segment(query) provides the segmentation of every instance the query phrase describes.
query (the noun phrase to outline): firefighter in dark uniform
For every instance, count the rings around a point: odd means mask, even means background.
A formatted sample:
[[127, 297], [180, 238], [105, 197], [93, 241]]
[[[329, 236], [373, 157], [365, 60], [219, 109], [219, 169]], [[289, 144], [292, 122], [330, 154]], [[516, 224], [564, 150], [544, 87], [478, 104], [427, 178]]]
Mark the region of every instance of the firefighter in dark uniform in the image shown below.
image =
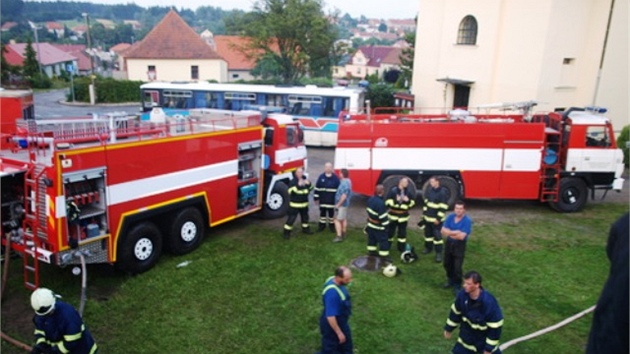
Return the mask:
[[388, 240], [388, 228], [389, 222], [388, 211], [383, 199], [384, 195], [384, 188], [382, 184], [378, 184], [375, 189], [375, 195], [370, 198], [367, 203], [367, 208], [368, 220], [366, 229], [368, 236], [368, 242], [367, 246], [368, 254], [374, 256], [378, 256], [391, 262], [391, 258], [389, 256], [390, 244]]
[[446, 216], [446, 212], [448, 208], [448, 197], [444, 188], [440, 186], [439, 181], [434, 176], [429, 179], [430, 187], [424, 197], [423, 216], [425, 239], [425, 248], [422, 253], [425, 254], [431, 253], [435, 246], [436, 255], [435, 262], [442, 262], [442, 252], [444, 242], [441, 233], [441, 228]]
[[290, 238], [294, 223], [299, 213], [301, 220], [302, 231], [307, 234], [312, 234], [309, 224], [308, 206], [309, 204], [309, 194], [313, 187], [309, 180], [305, 177], [303, 168], [298, 168], [295, 172], [295, 177], [291, 182], [288, 190], [289, 194], [289, 203], [288, 218], [284, 226], [284, 232], [283, 237], [286, 239]]
[[351, 314], [351, 304], [350, 295], [346, 287], [352, 280], [352, 273], [349, 268], [342, 266], [336, 269], [333, 277], [328, 278], [324, 285], [324, 288], [322, 292], [323, 310], [320, 320], [321, 343], [322, 347], [321, 354], [353, 354], [353, 343], [351, 331], [349, 324], [349, 318]]
[[481, 284], [482, 279], [479, 273], [472, 271], [465, 274], [464, 289], [458, 293], [452, 306], [444, 328], [444, 337], [449, 340], [454, 329], [460, 326], [459, 337], [452, 351], [455, 354], [463, 354], [484, 353], [501, 354], [499, 343], [503, 322], [502, 311], [495, 297], [484, 289]]
[[409, 218], [409, 211], [415, 204], [415, 195], [408, 189], [409, 179], [403, 176], [400, 180], [397, 186], [393, 187], [388, 193], [384, 204], [389, 207], [389, 218], [390, 222], [388, 235], [390, 244], [392, 242], [396, 234], [396, 230], [398, 230], [397, 238], [398, 246], [398, 250], [403, 253], [406, 249], [406, 231]]
[[57, 299], [55, 294], [51, 290], [44, 288], [38, 288], [31, 294], [31, 304], [36, 314], [33, 319], [35, 325], [35, 329], [34, 333], [36, 341], [31, 353], [36, 354], [58, 354], [62, 353], [79, 354], [90, 354], [97, 353], [98, 349], [96, 344], [90, 332], [86, 327], [77, 311], [70, 305]]
[[315, 185], [314, 196], [314, 201], [319, 204], [320, 214], [318, 232], [325, 230], [327, 223], [331, 232], [335, 232], [335, 227], [333, 217], [334, 217], [335, 199], [335, 195], [340, 182], [340, 180], [334, 172], [332, 164], [329, 162], [325, 164], [325, 171], [319, 176]]

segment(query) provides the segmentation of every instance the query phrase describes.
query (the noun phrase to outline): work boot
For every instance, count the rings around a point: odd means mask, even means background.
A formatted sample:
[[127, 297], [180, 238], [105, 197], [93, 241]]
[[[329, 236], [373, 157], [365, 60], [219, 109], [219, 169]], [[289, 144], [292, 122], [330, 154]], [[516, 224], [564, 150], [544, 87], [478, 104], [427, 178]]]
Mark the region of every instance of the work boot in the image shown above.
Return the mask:
[[320, 222], [318, 226], [317, 232], [321, 232], [325, 230], [326, 226], [326, 225], [327, 224], [323, 223]]
[[391, 256], [380, 256], [378, 257], [382, 260], [381, 261], [387, 264], [389, 264], [393, 263], [393, 260]]
[[425, 248], [421, 253], [424, 255], [428, 254], [432, 252], [432, 250], [428, 248]]
[[398, 241], [397, 246], [398, 251], [402, 253], [403, 252], [406, 250], [406, 243], [399, 242]]
[[285, 239], [289, 239], [291, 235], [291, 231], [288, 230], [284, 230], [283, 237]]
[[435, 261], [437, 263], [441, 263], [442, 261], [442, 255], [441, 253], [437, 253], [437, 252], [436, 250], [436, 254]]
[[310, 235], [313, 234], [312, 229], [311, 231], [310, 227], [306, 227], [308, 228], [303, 228], [302, 231], [304, 234]]
[[337, 243], [342, 242], [344, 240], [342, 236], [336, 236], [333, 240], [332, 242]]

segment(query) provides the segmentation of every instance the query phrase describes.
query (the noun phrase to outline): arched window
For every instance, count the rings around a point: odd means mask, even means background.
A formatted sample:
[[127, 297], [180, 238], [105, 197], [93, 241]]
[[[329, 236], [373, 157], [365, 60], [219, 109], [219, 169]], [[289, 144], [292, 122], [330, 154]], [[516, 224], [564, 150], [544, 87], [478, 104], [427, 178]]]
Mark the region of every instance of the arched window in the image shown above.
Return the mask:
[[458, 32], [457, 44], [466, 45], [475, 45], [476, 41], [478, 28], [476, 19], [473, 16], [469, 15], [464, 17], [460, 23], [459, 27]]

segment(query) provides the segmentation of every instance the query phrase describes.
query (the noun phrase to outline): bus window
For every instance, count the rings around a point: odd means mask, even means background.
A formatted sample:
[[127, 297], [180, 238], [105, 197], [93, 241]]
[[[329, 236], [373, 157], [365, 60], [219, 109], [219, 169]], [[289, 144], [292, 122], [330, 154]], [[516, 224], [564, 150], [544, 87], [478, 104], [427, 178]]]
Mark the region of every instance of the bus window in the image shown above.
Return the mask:
[[319, 116], [321, 115], [322, 105], [322, 97], [318, 96], [289, 95], [288, 100], [291, 114], [296, 115]]
[[179, 108], [177, 109], [193, 108], [193, 103], [188, 101], [192, 101], [192, 91], [168, 90], [164, 90], [163, 93], [164, 99], [163, 106], [167, 108]]
[[218, 96], [216, 93], [210, 92], [206, 92], [205, 95], [205, 108], [218, 108]]
[[248, 106], [255, 103], [256, 99], [256, 94], [247, 92], [226, 92], [224, 95], [224, 109], [233, 110], [237, 111], [243, 109], [244, 106]]
[[151, 109], [154, 107], [159, 105], [159, 92], [157, 91], [146, 91], [144, 92], [143, 101], [143, 107], [147, 109]]

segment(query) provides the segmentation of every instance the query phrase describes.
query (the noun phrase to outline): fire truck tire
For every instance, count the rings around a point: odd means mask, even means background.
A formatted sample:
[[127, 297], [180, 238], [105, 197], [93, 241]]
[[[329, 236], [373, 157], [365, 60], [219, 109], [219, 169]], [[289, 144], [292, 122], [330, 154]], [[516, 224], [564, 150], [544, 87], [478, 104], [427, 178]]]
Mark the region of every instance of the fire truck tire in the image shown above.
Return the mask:
[[133, 227], [121, 240], [118, 249], [120, 250], [117, 264], [118, 268], [132, 274], [136, 274], [144, 272], [152, 268], [160, 258], [162, 249], [162, 236], [160, 231], [152, 222], [141, 222]]
[[198, 209], [193, 207], [188, 207], [177, 214], [173, 220], [170, 232], [165, 241], [167, 249], [172, 253], [178, 255], [189, 253], [198, 247], [202, 242], [205, 231], [205, 227], [202, 215]]
[[557, 202], [550, 202], [550, 206], [555, 210], [561, 212], [575, 212], [581, 210], [587, 202], [588, 192], [588, 187], [584, 180], [577, 178], [562, 178], [560, 182], [558, 200]]
[[[397, 186], [401, 178], [405, 177], [409, 178], [404, 175], [393, 175], [385, 178], [382, 183], [385, 191], [385, 197], [390, 192], [393, 187]], [[410, 179], [409, 177], [410, 183], [409, 182], [408, 188], [410, 192], [418, 197], [417, 192], [417, 190], [415, 184], [411, 178]]]
[[[450, 210], [452, 209], [456, 201], [461, 198], [460, 191], [460, 186], [458, 182], [454, 178], [447, 176], [436, 176], [437, 180], [440, 182], [440, 186], [445, 188], [447, 192], [448, 197], [447, 202]], [[426, 195], [430, 187], [428, 179], [423, 186], [423, 196]]]
[[288, 210], [289, 204], [289, 198], [288, 187], [285, 183], [279, 182], [275, 183], [268, 200], [263, 204], [262, 213], [263, 218], [268, 219], [273, 219], [282, 217], [286, 215]]

